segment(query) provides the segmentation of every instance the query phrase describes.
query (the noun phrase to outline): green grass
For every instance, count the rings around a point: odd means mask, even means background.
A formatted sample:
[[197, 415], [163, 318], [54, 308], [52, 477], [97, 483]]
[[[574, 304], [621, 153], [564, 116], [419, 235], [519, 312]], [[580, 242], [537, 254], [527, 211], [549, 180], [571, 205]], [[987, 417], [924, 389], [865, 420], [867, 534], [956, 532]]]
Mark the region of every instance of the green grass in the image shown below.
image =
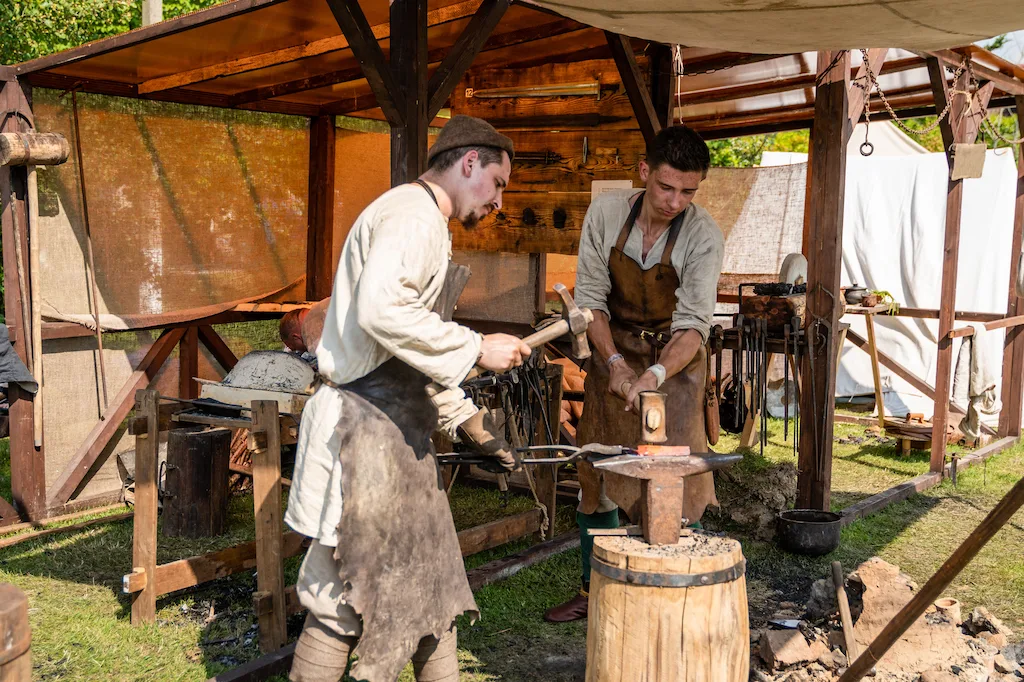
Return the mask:
[[[156, 626], [136, 628], [128, 624], [129, 602], [121, 592], [121, 577], [131, 566], [131, 521], [120, 521], [25, 543], [0, 551], [0, 582], [14, 583], [29, 595], [33, 633], [34, 680], [202, 680], [259, 656], [251, 598], [255, 580], [251, 573], [214, 581], [188, 593], [159, 600]], [[957, 488], [947, 482], [844, 529], [842, 546], [831, 555], [814, 559], [785, 554], [771, 544], [740, 537], [748, 563], [747, 578], [753, 628], [770, 618], [780, 601], [804, 602], [810, 583], [829, 574], [829, 562], [840, 559], [847, 571], [875, 554], [896, 564], [922, 585], [1024, 472], [1024, 447], [1017, 446], [960, 475]], [[586, 623], [550, 625], [540, 619], [544, 610], [572, 596], [579, 589], [579, 552], [571, 550], [476, 593], [482, 616], [476, 624], [460, 621], [459, 647], [463, 681], [574, 680], [585, 662]], [[946, 591], [970, 608], [983, 603], [1020, 635], [1024, 629], [1024, 514], [1020, 511]], [[903, 458], [890, 446], [867, 440], [856, 444], [849, 439], [864, 437], [863, 426], [837, 425], [835, 459], [833, 478], [834, 507], [843, 506], [928, 470], [927, 453]], [[532, 508], [532, 500], [515, 494], [505, 501], [497, 491], [455, 486], [451, 503], [457, 527], [464, 528]], [[160, 540], [160, 563], [252, 539], [252, 498], [244, 496], [232, 499], [227, 535], [211, 541]], [[773, 463], [792, 460], [792, 448], [782, 442], [781, 423], [771, 423], [771, 440], [764, 457], [749, 451], [739, 468], [744, 476], [755, 476]], [[467, 569], [528, 545], [523, 541], [467, 559]], [[573, 507], [561, 505], [556, 520], [556, 534], [575, 528]], [[715, 450], [728, 453], [735, 445], [735, 437], [722, 439]], [[285, 580], [295, 581], [298, 558], [288, 561]], [[298, 636], [302, 619], [298, 616], [289, 620], [289, 637]], [[400, 679], [412, 680], [409, 668]], [[0, 466], [0, 486], [7, 479]], [[0, 462], [7, 450], [0, 444]]]

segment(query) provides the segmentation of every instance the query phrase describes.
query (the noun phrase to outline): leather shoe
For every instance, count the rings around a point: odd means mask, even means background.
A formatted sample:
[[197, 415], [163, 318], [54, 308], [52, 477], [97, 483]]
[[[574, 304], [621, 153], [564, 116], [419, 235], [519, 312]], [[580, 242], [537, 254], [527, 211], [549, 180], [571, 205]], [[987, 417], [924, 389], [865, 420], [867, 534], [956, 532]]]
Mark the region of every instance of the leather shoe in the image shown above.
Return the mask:
[[545, 612], [544, 616], [544, 620], [548, 622], [557, 623], [569, 622], [586, 619], [588, 614], [588, 596], [581, 593], [564, 603], [554, 607]]

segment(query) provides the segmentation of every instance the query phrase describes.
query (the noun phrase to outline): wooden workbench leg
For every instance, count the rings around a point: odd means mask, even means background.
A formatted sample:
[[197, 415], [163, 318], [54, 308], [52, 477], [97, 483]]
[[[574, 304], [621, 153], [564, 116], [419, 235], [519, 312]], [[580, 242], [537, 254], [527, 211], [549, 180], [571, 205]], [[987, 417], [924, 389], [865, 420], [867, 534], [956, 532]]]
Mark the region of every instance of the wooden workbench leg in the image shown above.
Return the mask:
[[885, 425], [885, 413], [884, 398], [880, 376], [880, 370], [878, 358], [878, 352], [872, 312], [864, 315], [867, 329], [868, 344], [873, 376], [876, 405], [878, 413], [878, 428], [884, 430]]
[[[260, 649], [266, 653], [280, 649], [286, 643], [286, 614], [283, 575], [282, 546], [283, 529], [281, 471], [281, 446], [278, 403], [274, 401], [252, 401], [253, 430], [252, 459], [256, 546], [257, 592], [254, 596], [258, 616]], [[266, 607], [268, 594], [270, 608]]]
[[157, 528], [158, 500], [157, 481], [159, 438], [159, 395], [156, 390], [145, 389], [136, 391], [135, 411], [137, 416], [147, 419], [146, 433], [136, 436], [134, 517], [133, 524], [133, 572], [145, 574], [145, 584], [141, 590], [132, 594], [131, 621], [133, 625], [155, 623], [157, 589], [156, 576]]

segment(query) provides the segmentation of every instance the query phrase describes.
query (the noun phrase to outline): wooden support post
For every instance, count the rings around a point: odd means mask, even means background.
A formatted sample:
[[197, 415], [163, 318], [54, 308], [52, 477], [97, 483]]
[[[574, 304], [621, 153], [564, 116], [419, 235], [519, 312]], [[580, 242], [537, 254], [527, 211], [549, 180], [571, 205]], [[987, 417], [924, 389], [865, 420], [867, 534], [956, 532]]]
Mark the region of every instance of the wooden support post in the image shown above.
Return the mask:
[[427, 112], [427, 121], [433, 120], [443, 106], [478, 54], [509, 7], [510, 0], [483, 0], [475, 14], [430, 79], [428, 84], [429, 102]]
[[428, 127], [427, 109], [429, 102], [427, 87], [427, 0], [394, 0], [391, 5], [391, 45], [390, 68], [394, 81], [403, 94], [400, 125], [391, 124], [391, 176], [392, 186], [412, 181], [426, 170], [427, 139]]
[[30, 650], [31, 634], [28, 613], [28, 601], [26, 595], [20, 590], [11, 584], [0, 584], [0, 682], [30, 682], [32, 678], [32, 670]]
[[323, 115], [310, 119], [310, 137], [308, 195], [308, 212], [306, 266], [306, 300], [318, 301], [330, 296], [333, 282], [333, 244], [335, 193], [335, 155], [336, 141], [335, 116]]
[[228, 372], [237, 364], [238, 359], [224, 341], [210, 325], [202, 325], [198, 327], [199, 339], [210, 352], [218, 363]]
[[286, 642], [286, 617], [284, 595], [282, 548], [283, 527], [281, 473], [281, 447], [278, 403], [271, 401], [254, 401], [252, 405], [253, 433], [256, 446], [252, 451], [253, 487], [255, 513], [257, 590], [253, 602], [260, 603], [257, 595], [269, 592], [271, 608], [266, 612], [258, 613], [260, 647], [265, 653], [279, 650]]
[[[0, 199], [2, 232], [6, 321], [16, 332], [11, 340], [18, 355], [28, 368], [32, 368], [30, 320], [26, 314], [30, 293], [21, 283], [27, 284], [29, 207], [27, 201], [27, 168], [23, 166], [1, 166], [0, 171]], [[46, 501], [45, 454], [43, 446], [35, 447], [35, 427], [32, 395], [13, 383], [8, 390], [9, 413], [11, 482], [14, 504], [22, 515], [32, 520], [43, 518], [47, 510]], [[28, 93], [17, 80], [0, 80], [0, 132], [28, 132], [33, 119]], [[17, 241], [23, 255], [20, 272], [17, 257]]]
[[673, 126], [676, 95], [676, 78], [674, 74], [673, 46], [652, 43], [648, 51], [650, 62], [651, 75], [650, 80], [650, 96], [659, 124], [663, 127]]
[[198, 383], [195, 379], [199, 373], [198, 363], [199, 359], [199, 339], [197, 327], [192, 326], [186, 329], [179, 343], [179, 397], [183, 399], [194, 399], [199, 397]]
[[[811, 235], [808, 252], [807, 327], [811, 344], [820, 333], [833, 335], [829, 342], [836, 342], [842, 303], [835, 298], [839, 295], [846, 164], [846, 144], [849, 122], [848, 84], [850, 77], [850, 57], [847, 51], [819, 51], [813, 140], [811, 150], [811, 191], [809, 211]], [[825, 352], [827, 345], [819, 345], [813, 364], [809, 354], [803, 354], [801, 372], [803, 383], [800, 399], [799, 469], [797, 503], [798, 507], [828, 510], [830, 503], [835, 374], [833, 365], [834, 357]]]
[[645, 84], [628, 36], [605, 31], [605, 35], [617, 67], [619, 74], [645, 141], [649, 144], [662, 128], [658, 114], [652, 101], [650, 92]]
[[[406, 93], [397, 87], [391, 71], [374, 34], [361, 8], [358, 0], [326, 0], [359, 63], [378, 104], [392, 126], [401, 125], [404, 120], [404, 101]], [[394, 31], [396, 27], [392, 24], [390, 36], [392, 45], [398, 49], [404, 37]], [[393, 4], [402, 4], [408, 0], [397, 0]], [[426, 78], [426, 65], [424, 64], [423, 77]], [[392, 22], [395, 9], [392, 5]]]
[[109, 406], [104, 416], [88, 435], [80, 448], [50, 489], [47, 502], [51, 508], [60, 506], [67, 502], [85, 480], [88, 473], [93, 467], [109, 454], [109, 443], [121, 430], [121, 424], [137, 401], [132, 402], [137, 391], [147, 386], [150, 380], [160, 369], [185, 332], [183, 328], [165, 330], [152, 345], [137, 368]]
[[156, 577], [158, 506], [157, 478], [159, 438], [159, 394], [154, 390], [137, 390], [135, 397], [135, 407], [137, 415], [147, 420], [147, 433], [136, 436], [135, 511], [133, 530], [133, 573], [145, 575], [145, 584], [141, 590], [131, 595], [131, 623], [135, 625], [155, 623], [157, 590]]
[[885, 417], [884, 396], [881, 383], [877, 344], [873, 318], [875, 314], [869, 313], [864, 316], [867, 329], [868, 345], [868, 350], [871, 362], [873, 376], [875, 397], [878, 414], [878, 427], [884, 430], [885, 426], [884, 421]]
[[[1002, 407], [999, 418], [998, 433], [1001, 437], [1012, 436], [1017, 437], [1021, 436], [1022, 407], [1024, 395], [1024, 329], [1018, 326], [1007, 330], [1004, 345], [1001, 397]], [[1019, 273], [1019, 255], [1022, 249], [1022, 235], [1024, 235], [1024, 154], [1019, 154], [1017, 165], [1018, 178], [1017, 180], [1013, 235], [1010, 253], [1010, 272], [1007, 317], [1013, 317], [1024, 313], [1024, 299], [1017, 296], [1015, 284]], [[1024, 130], [1024, 96], [1016, 96], [1016, 107], [1019, 130]]]
[[[935, 406], [932, 424], [932, 443], [930, 471], [941, 472], [945, 462], [947, 429], [953, 355], [951, 331], [955, 320], [957, 277], [963, 190], [963, 181], [950, 179], [948, 183], [947, 193], [942, 277], [941, 284], [935, 391]], [[969, 101], [967, 96], [952, 93], [946, 77], [945, 67], [937, 58], [929, 57], [927, 63], [936, 107], [940, 112], [949, 102], [949, 114], [939, 125], [950, 168], [953, 164], [952, 150], [955, 143], [970, 143], [975, 140], [980, 124], [979, 116], [985, 111], [992, 90], [991, 83], [979, 89], [977, 103]], [[951, 89], [962, 93], [968, 89], [968, 75], [965, 70]], [[980, 106], [980, 111], [973, 111], [973, 105]]]

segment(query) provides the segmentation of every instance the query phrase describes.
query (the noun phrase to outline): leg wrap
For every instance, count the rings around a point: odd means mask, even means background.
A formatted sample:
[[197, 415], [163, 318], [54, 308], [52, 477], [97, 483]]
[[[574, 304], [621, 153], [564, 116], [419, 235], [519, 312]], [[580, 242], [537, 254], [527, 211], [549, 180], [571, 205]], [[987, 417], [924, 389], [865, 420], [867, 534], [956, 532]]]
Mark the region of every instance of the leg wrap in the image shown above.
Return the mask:
[[458, 682], [459, 676], [459, 668], [457, 656], [457, 637], [456, 628], [454, 624], [449, 631], [443, 634], [439, 640], [431, 636], [422, 639], [416, 652], [412, 658], [416, 682]]
[[290, 682], [339, 682], [347, 668], [349, 655], [358, 638], [340, 635], [323, 625], [313, 615], [308, 615], [296, 646], [289, 678]]

